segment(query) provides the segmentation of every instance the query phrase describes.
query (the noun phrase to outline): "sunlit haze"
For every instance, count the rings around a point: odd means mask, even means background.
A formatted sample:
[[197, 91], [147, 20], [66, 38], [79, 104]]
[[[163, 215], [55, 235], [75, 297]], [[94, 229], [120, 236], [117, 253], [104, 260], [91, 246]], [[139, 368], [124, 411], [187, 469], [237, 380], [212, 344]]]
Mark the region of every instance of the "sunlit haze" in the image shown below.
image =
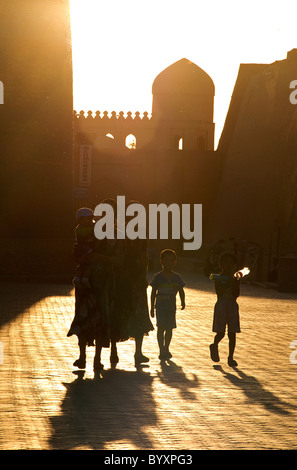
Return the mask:
[[217, 145], [222, 129], [239, 68], [240, 63], [269, 63], [286, 58], [287, 51], [297, 47], [296, 22], [297, 0], [269, 1], [212, 0], [208, 1], [192, 0], [107, 0], [71, 0], [71, 10], [73, 49], [74, 95], [74, 109], [88, 111], [147, 111], [151, 114], [152, 98], [151, 90], [154, 78], [169, 65], [182, 58], [187, 58], [206, 71], [212, 78], [216, 88], [214, 119], [216, 126], [215, 141]]

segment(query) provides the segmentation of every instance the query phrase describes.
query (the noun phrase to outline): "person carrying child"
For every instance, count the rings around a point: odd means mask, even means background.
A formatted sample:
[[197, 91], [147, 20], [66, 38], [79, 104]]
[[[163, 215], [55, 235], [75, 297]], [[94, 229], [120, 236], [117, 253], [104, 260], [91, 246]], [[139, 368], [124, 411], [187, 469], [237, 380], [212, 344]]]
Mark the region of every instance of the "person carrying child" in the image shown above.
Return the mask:
[[164, 249], [160, 255], [160, 260], [162, 267], [162, 271], [156, 273], [150, 283], [152, 288], [151, 295], [151, 317], [154, 317], [155, 313], [154, 311], [156, 308], [157, 332], [157, 339], [160, 352], [159, 357], [160, 360], [165, 360], [170, 359], [172, 355], [169, 350], [169, 346], [172, 338], [172, 331], [176, 326], [176, 296], [178, 292], [179, 294], [181, 302], [181, 308], [185, 309], [185, 294], [184, 289], [185, 283], [179, 274], [173, 271], [176, 264], [177, 258], [175, 251], [168, 249]]
[[[115, 278], [116, 272], [121, 266], [123, 262], [122, 249], [123, 240], [98, 240], [94, 237], [94, 246], [92, 239], [92, 233], [94, 232], [93, 213], [89, 208], [82, 208], [77, 212], [78, 225], [76, 229], [77, 242], [74, 246], [73, 258], [79, 267], [77, 272], [79, 276], [78, 282], [74, 282], [75, 288], [75, 314], [66, 337], [74, 335], [78, 336], [79, 358], [72, 364], [81, 369], [86, 368], [86, 346], [95, 346], [94, 370], [102, 370], [101, 355], [102, 348], [109, 348], [111, 342], [112, 350], [116, 340], [112, 337], [115, 325], [115, 319], [113, 314], [115, 291]], [[82, 276], [86, 277], [88, 273], [88, 286], [85, 280], [81, 282]]]
[[210, 351], [211, 359], [215, 362], [219, 362], [220, 360], [218, 349], [219, 342], [224, 338], [225, 334], [226, 326], [228, 326], [229, 349], [228, 365], [232, 367], [236, 367], [237, 363], [234, 359], [234, 354], [236, 342], [236, 333], [240, 333], [239, 307], [236, 299], [240, 296], [240, 280], [241, 276], [240, 272], [236, 273], [236, 260], [234, 254], [225, 251], [220, 258], [220, 262], [221, 274], [211, 274], [210, 279], [215, 281], [215, 289], [217, 296], [217, 301], [214, 308], [213, 323], [213, 332], [216, 333], [213, 344], [210, 345]]

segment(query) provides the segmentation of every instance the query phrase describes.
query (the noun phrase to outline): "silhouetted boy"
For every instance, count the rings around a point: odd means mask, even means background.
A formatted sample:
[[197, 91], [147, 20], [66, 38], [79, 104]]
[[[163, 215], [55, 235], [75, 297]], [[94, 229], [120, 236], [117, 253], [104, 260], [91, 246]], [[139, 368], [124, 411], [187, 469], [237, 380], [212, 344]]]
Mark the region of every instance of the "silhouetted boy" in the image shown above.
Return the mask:
[[236, 268], [236, 260], [234, 255], [230, 253], [223, 253], [220, 258], [221, 275], [212, 275], [209, 277], [215, 281], [215, 288], [217, 296], [217, 301], [214, 308], [213, 327], [213, 331], [217, 333], [214, 339], [214, 343], [210, 345], [210, 350], [211, 358], [215, 363], [220, 361], [218, 349], [219, 342], [224, 338], [226, 326], [228, 326], [229, 348], [228, 365], [232, 367], [237, 366], [237, 362], [233, 359], [236, 341], [236, 333], [240, 332], [239, 308], [236, 300], [240, 294], [240, 279], [234, 276]]
[[160, 352], [159, 359], [164, 360], [171, 358], [172, 354], [169, 351], [169, 347], [172, 337], [172, 332], [173, 328], [176, 328], [176, 294], [179, 293], [182, 309], [185, 309], [185, 296], [184, 289], [185, 283], [179, 274], [173, 271], [177, 259], [176, 254], [173, 250], [166, 249], [161, 252], [160, 258], [162, 269], [159, 273], [155, 274], [150, 284], [152, 286], [151, 299], [151, 316], [154, 317], [154, 310], [156, 307], [157, 331], [157, 338]]

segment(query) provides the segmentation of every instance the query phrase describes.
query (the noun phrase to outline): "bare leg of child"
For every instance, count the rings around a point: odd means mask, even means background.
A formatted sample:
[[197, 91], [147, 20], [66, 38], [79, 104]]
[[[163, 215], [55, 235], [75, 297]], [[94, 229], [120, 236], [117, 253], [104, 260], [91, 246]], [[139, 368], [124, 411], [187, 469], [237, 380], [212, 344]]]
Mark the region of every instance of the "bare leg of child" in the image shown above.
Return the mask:
[[172, 337], [172, 329], [168, 329], [166, 330], [163, 328], [159, 327], [157, 331], [157, 338], [160, 352], [159, 359], [168, 359], [172, 357], [171, 353], [169, 351], [169, 347]]
[[172, 356], [172, 355], [169, 351], [169, 346], [171, 342], [172, 336], [172, 329], [168, 329], [166, 330], [165, 331], [165, 338], [164, 347], [166, 358], [171, 358]]
[[162, 328], [158, 327], [157, 332], [157, 338], [159, 349], [159, 359], [164, 359], [164, 336], [165, 330]]
[[225, 333], [223, 332], [221, 333], [217, 333], [214, 339], [214, 343], [210, 345], [210, 349], [211, 359], [215, 362], [219, 362], [220, 360], [218, 349], [219, 342], [224, 338]]
[[236, 333], [228, 332], [229, 344], [229, 352], [228, 361], [228, 365], [232, 367], [236, 367], [237, 365], [237, 363], [233, 358], [236, 342]]

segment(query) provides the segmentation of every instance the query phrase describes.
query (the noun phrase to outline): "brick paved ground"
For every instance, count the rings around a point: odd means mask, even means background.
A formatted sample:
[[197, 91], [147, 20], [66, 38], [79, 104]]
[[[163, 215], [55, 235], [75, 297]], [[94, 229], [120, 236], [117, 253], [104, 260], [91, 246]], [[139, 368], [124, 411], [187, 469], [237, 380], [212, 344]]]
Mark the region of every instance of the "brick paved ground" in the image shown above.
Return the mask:
[[0, 366], [0, 449], [168, 449], [297, 449], [297, 410], [296, 387], [297, 365], [290, 363], [290, 343], [297, 338], [296, 319], [297, 295], [281, 294], [273, 290], [247, 285], [243, 285], [240, 305], [242, 332], [238, 337], [236, 356], [238, 366], [235, 370], [227, 366], [227, 338], [223, 340], [221, 347], [221, 361], [217, 366], [210, 360], [208, 347], [213, 337], [211, 330], [213, 306], [215, 301], [212, 284], [204, 278], [185, 276], [187, 281], [186, 296], [187, 306], [185, 311], [178, 311], [178, 327], [174, 332], [172, 344], [173, 360], [165, 366], [159, 363], [155, 331], [144, 339], [144, 351], [150, 358], [149, 366], [136, 371], [133, 364], [134, 344], [131, 340], [119, 345], [120, 362], [115, 370], [109, 367], [109, 350], [104, 349], [103, 358], [105, 369], [100, 377], [93, 375], [92, 364], [94, 349], [88, 349], [87, 371], [76, 374], [72, 363], [77, 357], [77, 342], [75, 337], [65, 338], [73, 315], [74, 299], [71, 285], [54, 285], [2, 284], [0, 302], [0, 338], [4, 348], [3, 362]]

